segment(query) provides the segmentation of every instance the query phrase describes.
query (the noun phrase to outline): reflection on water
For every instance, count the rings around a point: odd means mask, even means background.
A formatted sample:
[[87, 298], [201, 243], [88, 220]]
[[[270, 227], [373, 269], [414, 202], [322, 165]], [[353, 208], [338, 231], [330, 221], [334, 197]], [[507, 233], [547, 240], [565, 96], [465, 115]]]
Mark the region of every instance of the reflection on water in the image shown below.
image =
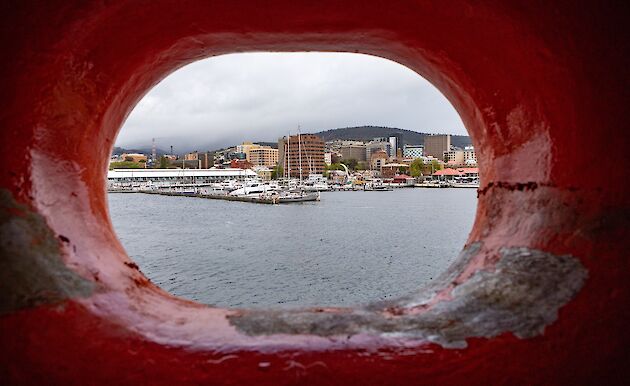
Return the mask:
[[115, 228], [128, 253], [151, 280], [173, 294], [203, 303], [226, 307], [309, 306], [347, 306], [400, 296], [416, 289], [446, 269], [461, 249], [471, 228], [476, 206], [476, 189], [398, 189], [391, 192], [323, 192], [320, 202], [280, 205], [264, 205], [185, 197], [174, 197], [139, 194], [109, 194], [110, 211]]

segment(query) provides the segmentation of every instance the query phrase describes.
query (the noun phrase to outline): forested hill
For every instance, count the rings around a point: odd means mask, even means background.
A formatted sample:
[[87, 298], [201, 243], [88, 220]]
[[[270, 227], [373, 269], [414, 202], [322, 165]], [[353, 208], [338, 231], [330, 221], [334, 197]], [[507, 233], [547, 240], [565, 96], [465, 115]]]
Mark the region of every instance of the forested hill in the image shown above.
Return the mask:
[[[385, 137], [395, 133], [401, 134], [403, 145], [407, 144], [414, 145], [420, 145], [424, 144], [424, 137], [429, 134], [404, 129], [373, 126], [362, 126], [360, 127], [354, 127], [333, 129], [314, 133], [325, 141], [340, 140], [354, 140], [367, 141], [377, 137]], [[463, 148], [463, 147], [471, 144], [470, 136], [452, 135], [451, 140], [452, 145]]]

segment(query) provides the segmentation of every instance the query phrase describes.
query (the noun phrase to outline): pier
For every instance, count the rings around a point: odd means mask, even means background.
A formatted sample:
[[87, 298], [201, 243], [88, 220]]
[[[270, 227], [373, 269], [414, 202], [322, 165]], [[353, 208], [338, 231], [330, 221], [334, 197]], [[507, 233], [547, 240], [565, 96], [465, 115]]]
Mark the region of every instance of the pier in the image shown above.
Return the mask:
[[165, 191], [152, 191], [130, 190], [113, 190], [108, 193], [138, 193], [158, 195], [192, 197], [210, 199], [256, 203], [265, 204], [281, 204], [277, 197], [262, 198], [260, 197], [247, 197], [223, 195], [212, 195], [196, 193], [169, 192]]

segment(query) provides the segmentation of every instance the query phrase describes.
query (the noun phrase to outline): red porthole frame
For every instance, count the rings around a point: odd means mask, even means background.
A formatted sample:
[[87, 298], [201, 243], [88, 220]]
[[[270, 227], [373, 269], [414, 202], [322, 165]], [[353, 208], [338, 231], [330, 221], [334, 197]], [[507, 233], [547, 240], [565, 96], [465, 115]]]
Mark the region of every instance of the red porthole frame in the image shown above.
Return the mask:
[[[628, 183], [624, 168], [612, 168], [604, 173], [583, 152], [604, 155], [619, 165], [629, 140], [622, 124], [627, 103], [624, 43], [620, 43], [623, 10], [612, 7], [455, 2], [320, 2], [313, 4], [280, 0], [263, 6], [248, 2], [189, 2], [184, 5], [158, 0], [147, 5], [122, 1], [107, 5], [73, 0], [62, 5], [23, 3], [3, 11], [2, 48], [7, 59], [0, 69], [2, 90], [2, 160], [3, 258], [1, 331], [2, 373], [9, 382], [102, 383], [115, 379], [120, 383], [291, 383], [301, 379], [316, 383], [500, 383], [516, 379], [529, 383], [621, 382], [627, 374], [627, 306], [630, 295], [627, 282]], [[466, 345], [402, 334], [418, 327], [370, 319], [336, 318], [353, 310], [311, 310], [302, 315], [255, 314], [210, 308], [174, 298], [150, 284], [127, 258], [108, 220], [103, 175], [115, 135], [129, 111], [149, 88], [176, 68], [200, 58], [234, 52], [310, 50], [369, 53], [396, 61], [426, 77], [448, 97], [462, 117], [478, 149], [483, 179], [477, 216], [465, 259], [425, 302], [387, 305], [363, 312], [390, 320], [405, 315], [423, 315], [448, 303], [480, 273], [524, 272], [500, 264], [536, 261], [530, 274], [541, 267], [577, 274], [565, 277], [581, 284], [575, 288], [551, 287], [569, 293], [540, 328], [464, 331]], [[516, 286], [493, 291], [494, 299], [469, 298], [459, 310], [499, 304], [509, 298], [527, 295]], [[527, 320], [532, 308], [519, 313], [512, 309], [518, 322]], [[471, 314], [437, 313], [463, 319]], [[526, 278], [530, 291], [539, 288]], [[444, 324], [432, 332], [444, 333]]]

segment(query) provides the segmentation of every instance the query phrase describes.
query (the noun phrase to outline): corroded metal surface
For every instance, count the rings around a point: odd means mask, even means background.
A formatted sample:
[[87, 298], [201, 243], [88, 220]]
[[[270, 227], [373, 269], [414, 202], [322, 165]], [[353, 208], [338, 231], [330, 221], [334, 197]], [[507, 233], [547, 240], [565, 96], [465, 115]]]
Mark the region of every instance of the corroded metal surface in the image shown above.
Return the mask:
[[0, 315], [31, 307], [59, 303], [70, 298], [85, 297], [91, 295], [94, 289], [94, 283], [84, 279], [67, 267], [61, 258], [61, 248], [70, 241], [63, 235], [55, 236], [42, 216], [15, 201], [10, 192], [0, 189]]

